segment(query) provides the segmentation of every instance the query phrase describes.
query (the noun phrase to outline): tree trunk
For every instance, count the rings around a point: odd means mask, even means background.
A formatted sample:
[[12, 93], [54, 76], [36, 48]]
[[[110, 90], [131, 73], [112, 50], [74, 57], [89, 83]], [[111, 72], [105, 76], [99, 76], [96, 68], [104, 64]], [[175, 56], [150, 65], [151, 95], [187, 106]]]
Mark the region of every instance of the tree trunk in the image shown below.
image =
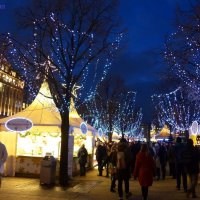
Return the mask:
[[63, 113], [61, 113], [61, 145], [60, 162], [60, 167], [59, 182], [61, 186], [66, 186], [68, 183], [68, 145], [69, 127], [69, 112], [68, 110]]
[[108, 132], [108, 141], [109, 143], [112, 142], [112, 132]]

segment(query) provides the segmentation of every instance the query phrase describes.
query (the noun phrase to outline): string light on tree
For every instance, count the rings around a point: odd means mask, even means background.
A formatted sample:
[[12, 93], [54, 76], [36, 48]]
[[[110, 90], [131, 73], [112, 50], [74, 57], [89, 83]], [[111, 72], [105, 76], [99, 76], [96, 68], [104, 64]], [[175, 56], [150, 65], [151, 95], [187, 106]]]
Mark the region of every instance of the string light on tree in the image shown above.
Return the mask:
[[[19, 72], [25, 81], [29, 91], [27, 93], [35, 97], [41, 83], [46, 79], [48, 83], [54, 102], [61, 116], [61, 141], [60, 164], [60, 173], [59, 180], [61, 185], [64, 186], [67, 184], [68, 176], [68, 154], [66, 154], [68, 147], [68, 138], [70, 130], [69, 123], [70, 104], [73, 96], [72, 92], [75, 85], [80, 85], [82, 86], [78, 92], [78, 99], [84, 100], [95, 95], [96, 85], [102, 82], [106, 75], [112, 63], [119, 46], [122, 35], [116, 28], [116, 17], [113, 16], [113, 12], [116, 8], [116, 5], [109, 1], [69, 1], [67, 5], [62, 1], [52, 1], [50, 5], [40, 1], [43, 10], [36, 10], [38, 4], [33, 4], [33, 7], [28, 8], [33, 12], [27, 12], [28, 17], [24, 19], [28, 25], [27, 27], [32, 29], [28, 33], [31, 37], [20, 39], [16, 39], [10, 34], [6, 35], [5, 46], [7, 44], [8, 60], [15, 70]], [[93, 77], [97, 80], [91, 81]], [[75, 106], [80, 101], [77, 100]], [[90, 84], [92, 82], [95, 84]]]
[[196, 14], [199, 7], [199, 4], [196, 2], [191, 8], [186, 11], [181, 11], [179, 14], [179, 25], [176, 32], [170, 35], [168, 39], [165, 44], [165, 53], [164, 51], [166, 61], [168, 62], [169, 66], [172, 66], [173, 72], [183, 81], [185, 85], [189, 87], [188, 93], [192, 101], [199, 101], [200, 91], [200, 64], [199, 60], [200, 52], [200, 45], [199, 41], [200, 35], [200, 17]]
[[200, 108], [198, 104], [197, 103], [193, 104], [187, 99], [187, 95], [183, 92], [182, 88], [179, 88], [167, 94], [156, 95], [155, 93], [152, 97], [152, 100], [154, 104], [156, 112], [157, 112], [158, 121], [160, 122], [160, 126], [163, 128], [164, 124], [168, 124], [173, 132], [177, 132], [184, 131], [188, 130], [191, 124], [194, 120], [199, 120], [200, 118]]
[[86, 121], [97, 129], [101, 128], [105, 134], [109, 137], [109, 135], [115, 132], [124, 137], [125, 135], [131, 137], [136, 137], [139, 132], [142, 119], [142, 110], [140, 109], [136, 110], [135, 108], [136, 94], [135, 92], [129, 91], [130, 92], [125, 92], [117, 94], [117, 98], [110, 98], [114, 96], [110, 95], [112, 96], [106, 100], [106, 97], [99, 93], [96, 93], [95, 97], [85, 102], [88, 111], [87, 115], [82, 116]]

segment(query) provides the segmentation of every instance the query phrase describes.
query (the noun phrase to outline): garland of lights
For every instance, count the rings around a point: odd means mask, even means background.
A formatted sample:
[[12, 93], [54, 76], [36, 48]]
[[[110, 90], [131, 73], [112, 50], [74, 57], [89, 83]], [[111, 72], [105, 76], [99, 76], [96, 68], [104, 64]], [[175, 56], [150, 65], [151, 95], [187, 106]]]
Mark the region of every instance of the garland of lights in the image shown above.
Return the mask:
[[137, 112], [135, 109], [136, 93], [131, 91], [128, 91], [126, 95], [122, 93], [120, 98], [121, 100], [118, 105], [117, 113], [115, 117], [115, 128], [116, 132], [124, 134], [128, 136], [132, 136], [133, 137], [137, 135], [139, 131], [142, 119], [142, 111], [140, 108]]
[[200, 44], [199, 40], [200, 36], [200, 19], [196, 9], [199, 5], [199, 3], [192, 7], [190, 11], [182, 12], [182, 21], [178, 27], [177, 31], [175, 33], [171, 34], [167, 41], [165, 45], [165, 58], [169, 64], [172, 68], [175, 74], [179, 76], [179, 77], [189, 88], [189, 95], [193, 101], [199, 100], [200, 92], [200, 64], [199, 60], [200, 56]]
[[[41, 136], [46, 135], [46, 133], [40, 132], [36, 131], [38, 132], [33, 132], [27, 131], [25, 132], [21, 133], [23, 132], [19, 132], [20, 137], [24, 138], [30, 135], [37, 136]], [[48, 134], [52, 137], [58, 138], [57, 137], [61, 134], [59, 132], [55, 133], [56, 132], [52, 133], [54, 132], [48, 132]]]
[[108, 133], [111, 133], [116, 132], [116, 133], [125, 135], [133, 137], [137, 135], [139, 131], [142, 119], [142, 110], [135, 111], [135, 107], [136, 93], [131, 91], [129, 92], [120, 94], [117, 99], [115, 99], [109, 98], [105, 100], [105, 97], [102, 97], [102, 93], [101, 95], [97, 93], [95, 97], [86, 103], [86, 106], [88, 111], [88, 115], [82, 115], [85, 121], [86, 121], [98, 130], [100, 127], [104, 134], [108, 135]]
[[186, 97], [181, 88], [178, 88], [172, 92], [165, 94], [160, 95], [156, 95], [156, 94], [152, 95], [152, 100], [155, 106], [155, 108], [160, 126], [162, 126], [162, 127], [166, 124], [170, 125], [174, 133], [175, 132], [176, 132], [188, 130], [194, 120], [200, 121], [200, 108], [198, 104], [197, 103], [191, 104]]
[[[67, 108], [69, 111], [70, 105], [69, 96], [72, 97], [72, 89], [76, 83], [80, 82], [82, 91], [80, 90], [78, 95], [80, 99], [90, 99], [95, 95], [97, 83], [103, 81], [112, 63], [115, 53], [118, 49], [123, 34], [118, 34], [115, 41], [108, 41], [106, 46], [98, 47], [94, 44], [99, 40], [95, 38], [95, 33], [84, 31], [80, 32], [79, 30], [71, 29], [52, 12], [50, 15], [41, 19], [36, 19], [33, 23], [34, 27], [33, 38], [33, 43], [21, 44], [8, 33], [7, 38], [9, 45], [9, 61], [11, 61], [13, 67], [21, 72], [22, 76], [28, 83], [30, 85], [29, 90], [29, 94], [36, 96], [37, 91], [34, 91], [35, 87], [31, 87], [39, 80], [43, 79], [45, 76], [56, 85], [53, 85], [58, 91], [53, 99], [57, 101], [57, 105], [60, 113], [65, 112]], [[91, 77], [95, 77], [90, 85], [90, 88], [87, 88], [87, 93], [82, 92], [87, 81], [91, 79]], [[46, 30], [49, 30], [49, 37], [41, 38]], [[80, 43], [81, 40], [87, 41], [79, 47]], [[67, 44], [71, 42], [73, 43], [73, 49]], [[106, 50], [106, 55], [101, 53]], [[44, 29], [47, 25], [49, 29]], [[34, 78], [29, 75], [33, 74]], [[41, 42], [41, 39], [45, 40]]]

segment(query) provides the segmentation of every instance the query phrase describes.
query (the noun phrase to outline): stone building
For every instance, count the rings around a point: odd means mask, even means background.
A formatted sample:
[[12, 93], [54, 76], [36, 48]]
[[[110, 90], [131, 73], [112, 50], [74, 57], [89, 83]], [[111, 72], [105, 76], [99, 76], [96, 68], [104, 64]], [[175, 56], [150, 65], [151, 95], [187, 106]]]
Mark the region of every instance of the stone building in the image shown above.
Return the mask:
[[0, 55], [0, 118], [7, 117], [5, 116], [10, 116], [22, 110], [23, 106], [23, 95], [24, 81], [20, 80], [20, 79], [17, 73], [12, 69], [11, 65], [7, 62], [5, 58], [2, 57], [2, 55]]

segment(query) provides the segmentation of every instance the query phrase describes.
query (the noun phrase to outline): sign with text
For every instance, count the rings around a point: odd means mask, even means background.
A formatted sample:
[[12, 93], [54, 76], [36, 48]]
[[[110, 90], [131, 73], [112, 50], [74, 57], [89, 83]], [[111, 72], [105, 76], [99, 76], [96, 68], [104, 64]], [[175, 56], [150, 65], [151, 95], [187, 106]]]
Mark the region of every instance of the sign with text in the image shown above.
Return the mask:
[[33, 124], [32, 121], [26, 118], [23, 118], [19, 117], [17, 118], [13, 118], [9, 120], [5, 123], [5, 126], [8, 130], [13, 131], [18, 131], [18, 132], [22, 131], [26, 131], [32, 128]]

